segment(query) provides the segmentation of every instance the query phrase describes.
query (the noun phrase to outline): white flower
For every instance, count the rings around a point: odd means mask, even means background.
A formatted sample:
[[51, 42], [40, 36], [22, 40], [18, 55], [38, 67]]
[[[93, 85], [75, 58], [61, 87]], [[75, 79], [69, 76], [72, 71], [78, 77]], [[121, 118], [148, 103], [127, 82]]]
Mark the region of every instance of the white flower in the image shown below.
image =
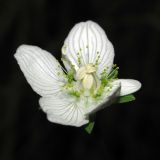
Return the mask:
[[109, 105], [114, 101], [116, 97], [130, 94], [140, 89], [141, 83], [135, 80], [127, 79], [117, 79], [116, 75], [118, 67], [113, 68], [114, 50], [112, 45], [102, 28], [97, 24], [91, 21], [77, 23], [70, 32], [64, 43], [62, 50], [62, 60], [65, 66], [66, 70], [62, 68], [58, 61], [49, 53], [36, 46], [22, 45], [16, 51], [15, 57], [28, 82], [36, 93], [37, 93], [41, 96], [39, 103], [42, 109], [47, 115], [48, 120], [52, 122], [62, 124], [64, 125], [81, 126], [89, 122], [89, 115], [105, 106]]

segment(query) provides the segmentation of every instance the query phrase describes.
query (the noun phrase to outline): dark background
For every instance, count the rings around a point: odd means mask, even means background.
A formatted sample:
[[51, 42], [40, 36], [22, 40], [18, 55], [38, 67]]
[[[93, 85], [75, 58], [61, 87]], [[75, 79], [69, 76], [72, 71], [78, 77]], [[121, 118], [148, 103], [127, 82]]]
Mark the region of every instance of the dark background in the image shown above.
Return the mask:
[[[84, 159], [99, 160], [143, 160], [159, 159], [160, 150], [159, 146], [160, 126], [160, 109], [159, 105], [160, 95], [159, 69], [160, 39], [160, 0], [116, 0], [118, 1], [96, 0], [81, 1], [73, 0], [0, 0], [0, 160], [33, 160], [37, 159], [42, 160], [73, 159], [80, 160]], [[34, 93], [26, 81], [13, 56], [17, 47], [23, 43], [28, 44], [37, 45], [51, 52], [57, 58], [61, 57], [61, 49], [63, 42], [69, 31], [75, 23], [89, 19], [95, 21], [100, 24], [107, 34], [114, 46], [116, 55], [115, 62], [120, 68], [120, 77], [137, 79], [142, 82], [143, 87], [140, 91], [136, 93], [137, 100], [131, 103], [117, 105], [113, 105], [97, 113], [95, 128], [93, 132], [90, 136], [81, 128], [68, 127], [48, 122], [45, 115], [39, 108], [38, 102], [39, 96]]]

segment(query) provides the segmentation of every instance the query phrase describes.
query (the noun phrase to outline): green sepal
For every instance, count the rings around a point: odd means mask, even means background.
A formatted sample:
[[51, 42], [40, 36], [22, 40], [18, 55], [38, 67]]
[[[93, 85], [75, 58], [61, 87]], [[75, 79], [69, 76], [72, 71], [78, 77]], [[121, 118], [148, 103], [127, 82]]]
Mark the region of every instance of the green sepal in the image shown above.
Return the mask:
[[85, 128], [85, 131], [89, 134], [91, 134], [93, 130], [95, 122], [89, 122]]
[[115, 102], [120, 103], [126, 103], [132, 101], [134, 101], [136, 99], [134, 95], [132, 94], [127, 95], [118, 97], [117, 101]]

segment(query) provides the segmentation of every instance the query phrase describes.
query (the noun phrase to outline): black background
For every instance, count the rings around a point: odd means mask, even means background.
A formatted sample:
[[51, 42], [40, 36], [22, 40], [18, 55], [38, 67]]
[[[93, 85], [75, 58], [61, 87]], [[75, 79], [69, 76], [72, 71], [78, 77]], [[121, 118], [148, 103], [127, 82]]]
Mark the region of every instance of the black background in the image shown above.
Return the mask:
[[[118, 1], [96, 0], [81, 1], [73, 0], [0, 0], [0, 99], [0, 160], [36, 160], [73, 159], [80, 160], [84, 159], [101, 160], [105, 159], [110, 160], [144, 160], [158, 159], [159, 153], [160, 120], [159, 93], [160, 86], [159, 77], [159, 73], [160, 35], [160, 0], [116, 0]], [[38, 102], [39, 96], [34, 93], [26, 81], [13, 56], [17, 47], [23, 43], [28, 44], [37, 45], [51, 52], [56, 58], [60, 59], [61, 55], [61, 48], [64, 40], [68, 33], [75, 23], [87, 20], [92, 20], [100, 24], [107, 34], [114, 46], [116, 55], [115, 62], [120, 68], [119, 74], [121, 78], [129, 78], [138, 79], [143, 85], [142, 89], [136, 93], [137, 100], [131, 103], [117, 105], [113, 105], [97, 113], [95, 128], [93, 132], [90, 136], [81, 128], [68, 127], [48, 122], [45, 115], [39, 108]]]

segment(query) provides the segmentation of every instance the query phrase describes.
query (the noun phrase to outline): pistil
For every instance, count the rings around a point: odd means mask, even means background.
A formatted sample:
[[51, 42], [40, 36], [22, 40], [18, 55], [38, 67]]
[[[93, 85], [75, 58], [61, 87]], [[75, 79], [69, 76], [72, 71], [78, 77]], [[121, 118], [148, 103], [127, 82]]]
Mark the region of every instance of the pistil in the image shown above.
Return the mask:
[[86, 65], [81, 67], [77, 72], [77, 80], [81, 81], [82, 86], [85, 90], [89, 90], [93, 87], [96, 88], [97, 84], [96, 85], [97, 81], [97, 80], [95, 76], [96, 70], [96, 69], [93, 64], [88, 64]]

